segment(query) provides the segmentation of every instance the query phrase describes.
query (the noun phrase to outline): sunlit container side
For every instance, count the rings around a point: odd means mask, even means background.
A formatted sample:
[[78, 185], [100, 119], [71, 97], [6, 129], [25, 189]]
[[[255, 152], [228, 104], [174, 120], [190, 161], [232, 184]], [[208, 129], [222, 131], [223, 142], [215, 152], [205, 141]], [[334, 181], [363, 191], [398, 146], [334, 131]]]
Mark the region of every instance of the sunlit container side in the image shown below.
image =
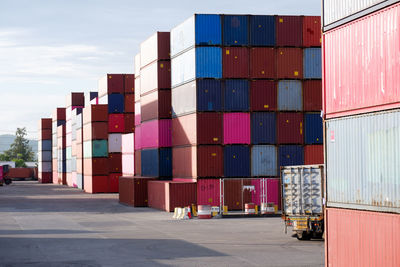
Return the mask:
[[121, 138], [123, 140], [121, 141], [122, 147], [122, 153], [127, 154], [133, 154], [134, 152], [134, 133], [130, 133], [128, 134], [123, 134]]
[[321, 48], [306, 48], [302, 51], [304, 52], [303, 66], [304, 74], [304, 78], [307, 79], [321, 79], [322, 77], [322, 63], [321, 52]]
[[224, 111], [230, 112], [237, 111], [249, 111], [250, 106], [249, 93], [249, 81], [245, 80], [233, 79], [225, 80], [225, 84], [223, 92], [224, 100]]
[[135, 118], [134, 125], [136, 126], [140, 125], [141, 121], [141, 104], [140, 102], [136, 102], [135, 105]]
[[206, 45], [213, 46], [222, 44], [221, 20], [220, 15], [206, 14], [195, 14], [186, 20], [182, 23], [171, 30], [171, 57], [173, 57], [180, 53], [193, 47], [196, 45]]
[[136, 125], [135, 132], [134, 141], [135, 151], [137, 150], [141, 150], [142, 148], [141, 127], [141, 125], [137, 126]]
[[245, 15], [223, 15], [222, 17], [223, 23], [222, 28], [223, 26], [223, 42], [224, 46], [247, 46], [249, 43], [249, 16]]
[[172, 146], [194, 145], [197, 144], [197, 113], [187, 115], [178, 117], [172, 119]]
[[270, 145], [254, 145], [251, 149], [251, 177], [272, 176], [278, 176], [277, 151], [276, 146]]
[[323, 145], [305, 145], [304, 148], [304, 163], [305, 165], [324, 164], [324, 152]]
[[108, 96], [108, 113], [112, 114], [113, 113], [123, 113], [124, 111], [124, 95], [122, 94], [111, 94], [109, 95]]
[[400, 4], [396, 4], [368, 16], [330, 31], [324, 34], [324, 111], [327, 118], [332, 118], [388, 109], [400, 107], [400, 89], [398, 85], [400, 81], [400, 49], [398, 44], [400, 40]]
[[94, 176], [84, 175], [84, 188], [85, 192], [90, 193], [108, 193], [109, 191], [109, 182], [108, 175], [98, 175]]
[[271, 112], [252, 112], [251, 115], [251, 144], [276, 144], [276, 130], [277, 132], [276, 123], [276, 114]]
[[322, 81], [320, 80], [307, 80], [303, 81], [303, 105], [304, 111], [321, 111], [322, 109]]
[[198, 177], [222, 177], [224, 173], [223, 170], [223, 147], [214, 145], [205, 145], [197, 147], [197, 169], [198, 167], [197, 173]]
[[303, 50], [299, 48], [279, 48], [275, 51], [277, 51], [277, 79], [303, 79]]
[[141, 175], [149, 177], [172, 177], [172, 152], [171, 148], [161, 148], [157, 149], [145, 149], [141, 150]]
[[184, 147], [172, 147], [173, 164], [172, 169], [173, 167], [173, 178], [197, 178], [197, 146], [186, 146]]
[[222, 55], [223, 77], [226, 78], [249, 78], [249, 49], [244, 47], [225, 47], [222, 51]]
[[305, 135], [305, 144], [322, 144], [323, 142], [323, 124], [322, 119], [320, 113], [305, 113], [304, 117]]
[[250, 147], [246, 145], [230, 145], [224, 147], [224, 177], [250, 177]]
[[170, 58], [170, 32], [157, 32], [151, 36], [140, 44], [140, 60], [141, 76], [142, 74], [142, 69], [153, 62], [159, 60], [165, 60]]
[[134, 162], [135, 172], [135, 176], [140, 176], [141, 174], [141, 150], [136, 150], [134, 156]]
[[197, 47], [190, 50], [178, 56], [171, 59], [171, 84], [172, 88], [176, 87], [180, 85], [193, 80], [196, 78], [222, 78], [222, 49], [218, 47]]
[[398, 151], [400, 151], [400, 113], [398, 109], [392, 112], [382, 112], [365, 115], [348, 117], [340, 119], [327, 120], [325, 126], [327, 138], [326, 145], [327, 156], [326, 160], [327, 172], [327, 204], [331, 207], [350, 208], [400, 213], [400, 170]]
[[122, 94], [124, 93], [124, 74], [108, 74], [99, 79], [98, 84], [98, 96], [101, 97], [106, 95], [115, 93]]
[[140, 76], [139, 76], [135, 78], [135, 102], [139, 102], [140, 101], [141, 93], [141, 81]]
[[224, 129], [223, 134], [224, 144], [250, 144], [251, 139], [250, 130], [250, 113], [223, 113], [223, 125]]
[[277, 118], [277, 140], [278, 144], [303, 144], [303, 113], [296, 113], [288, 112], [286, 113], [278, 113]]
[[276, 52], [274, 48], [266, 47], [251, 47], [250, 50], [250, 78], [267, 78], [272, 79], [276, 77]]
[[222, 84], [221, 80], [207, 79], [202, 79], [197, 81], [197, 111], [222, 111]]
[[221, 193], [220, 186], [220, 179], [198, 179], [197, 182], [197, 204], [199, 205], [203, 205], [220, 206], [220, 197]]
[[281, 145], [283, 146], [279, 146], [279, 166], [288, 166], [303, 165], [304, 163], [304, 150], [302, 146], [296, 145]]
[[171, 90], [159, 90], [141, 97], [140, 106], [141, 104], [141, 121], [143, 122], [148, 121], [154, 119], [166, 119], [171, 118]]
[[141, 90], [140, 94], [143, 96], [149, 93], [159, 89], [167, 89], [171, 88], [171, 61], [158, 61], [152, 63], [141, 69], [140, 84]]
[[325, 214], [325, 266], [400, 266], [400, 258], [398, 252], [400, 249], [400, 227], [397, 226], [400, 224], [400, 215], [396, 214], [381, 213], [355, 210], [327, 208]]
[[320, 47], [322, 43], [321, 26], [321, 17], [319, 16], [304, 16], [303, 21], [303, 34], [302, 32], [303, 40], [303, 46], [306, 47]]
[[196, 98], [197, 100], [196, 94], [197, 92], [196, 81], [191, 81], [193, 82], [186, 83], [175, 88], [171, 90], [171, 105], [172, 117], [180, 116], [190, 114], [196, 112]]
[[278, 111], [303, 111], [303, 101], [302, 86], [302, 82], [298, 80], [282, 80], [278, 82]]
[[275, 31], [275, 16], [257, 15], [251, 15], [249, 21], [250, 25], [249, 29], [250, 39], [250, 45], [253, 46], [271, 46], [271, 47], [275, 46], [275, 38], [276, 40]]
[[277, 86], [274, 81], [260, 80], [255, 80], [250, 83], [251, 88], [250, 89], [250, 107], [251, 111], [275, 111], [277, 108]]
[[123, 176], [134, 176], [134, 167], [135, 165], [134, 154], [122, 154], [122, 172]]
[[141, 124], [141, 144], [142, 148], [151, 148], [166, 147], [170, 147], [172, 139], [171, 138], [171, 120], [156, 120], [145, 122]]
[[302, 40], [303, 16], [276, 16], [276, 46], [283, 47], [302, 47]]

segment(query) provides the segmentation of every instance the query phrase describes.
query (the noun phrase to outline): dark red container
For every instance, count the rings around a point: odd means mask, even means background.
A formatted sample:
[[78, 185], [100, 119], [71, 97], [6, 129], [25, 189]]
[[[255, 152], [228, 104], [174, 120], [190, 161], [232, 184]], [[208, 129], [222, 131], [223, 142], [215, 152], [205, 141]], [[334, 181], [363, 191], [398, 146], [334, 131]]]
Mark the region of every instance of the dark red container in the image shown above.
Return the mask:
[[109, 191], [109, 181], [108, 175], [95, 176], [89, 175], [84, 175], [84, 188], [85, 192], [90, 193], [108, 193]]
[[278, 113], [277, 117], [278, 121], [278, 137], [277, 139], [279, 144], [303, 144], [303, 113], [293, 113], [287, 112], [289, 113]]
[[171, 62], [168, 60], [163, 60], [158, 62], [158, 88], [161, 89], [170, 89], [171, 87]]
[[158, 50], [158, 60], [163, 60], [170, 59], [170, 32], [157, 32], [158, 36], [158, 46], [157, 44]]
[[109, 183], [109, 193], [118, 193], [119, 191], [119, 177], [122, 176], [122, 173], [111, 173], [110, 172], [108, 181]]
[[276, 16], [276, 45], [282, 47], [282, 46], [293, 47], [301, 47], [302, 45], [303, 20], [303, 17], [299, 16]]
[[261, 80], [251, 81], [251, 111], [273, 111], [277, 110], [277, 87], [275, 81]]
[[120, 153], [109, 153], [109, 172], [112, 173], [121, 173], [122, 171], [122, 154]]
[[83, 110], [83, 124], [94, 122], [107, 122], [108, 120], [108, 105], [88, 105], [90, 106], [86, 106]]
[[285, 79], [287, 78], [292, 79], [303, 79], [303, 50], [299, 48], [277, 48], [277, 79]]
[[133, 74], [125, 74], [124, 86], [124, 90], [125, 94], [134, 94], [135, 92], [135, 85], [134, 87], [135, 75]]
[[41, 183], [52, 183], [52, 172], [42, 172], [38, 174], [38, 182]]
[[222, 113], [197, 113], [197, 144], [223, 144], [223, 118]]
[[320, 47], [321, 45], [321, 17], [319, 16], [304, 16], [303, 21], [303, 46], [306, 47]]
[[39, 138], [42, 140], [51, 140], [52, 138], [52, 129], [45, 129], [41, 130], [39, 134]]
[[125, 131], [124, 114], [109, 114], [108, 128], [108, 132], [111, 133], [122, 133]]
[[128, 205], [136, 207], [148, 207], [148, 182], [155, 179], [151, 178], [135, 177], [125, 177], [123, 176], [119, 178], [119, 202]]
[[134, 155], [135, 175], [140, 176], [141, 174], [141, 150], [135, 150]]
[[135, 115], [134, 113], [127, 113], [125, 114], [124, 115], [124, 123], [125, 133], [134, 133], [135, 131], [134, 119]]
[[83, 141], [98, 140], [103, 140], [108, 139], [108, 123], [106, 122], [94, 122], [90, 124], [85, 124], [83, 127]]
[[236, 179], [228, 180], [230, 179], [225, 179], [223, 189], [224, 187], [224, 206], [228, 206], [228, 210], [230, 211], [239, 210], [244, 210], [244, 204], [246, 203], [250, 203], [252, 202], [252, 198], [251, 194], [249, 190], [243, 191], [243, 185], [251, 185], [251, 180], [243, 179]]
[[109, 173], [109, 159], [107, 158], [91, 158], [89, 159], [84, 159], [84, 175], [108, 175]]
[[47, 129], [48, 131], [48, 129], [52, 130], [52, 119], [50, 118], [42, 118], [41, 120], [40, 118], [39, 125], [39, 130], [43, 130]]
[[305, 80], [307, 81], [303, 81], [303, 103], [304, 111], [321, 111], [322, 109], [322, 81], [320, 80]]
[[8, 176], [12, 178], [33, 178], [34, 174], [34, 172], [33, 168], [9, 168]]
[[249, 78], [249, 49], [241, 47], [230, 47], [228, 48], [224, 48], [222, 57], [223, 65], [223, 78]]
[[73, 92], [67, 96], [66, 106], [69, 107], [77, 106], [81, 106], [81, 107], [85, 105], [85, 101], [84, 93]]
[[52, 121], [65, 121], [66, 119], [66, 109], [64, 108], [56, 108], [56, 109], [53, 113], [52, 117]]
[[107, 74], [107, 94], [116, 93], [124, 94], [124, 81], [125, 79], [124, 74]]
[[272, 79], [276, 77], [276, 53], [274, 48], [267, 48], [260, 47], [258, 48], [250, 48], [250, 78], [268, 78]]
[[124, 98], [124, 112], [129, 113], [133, 113], [135, 112], [134, 101], [134, 94], [126, 94]]
[[320, 164], [324, 164], [324, 152], [323, 145], [306, 145], [304, 148], [304, 164], [307, 165]]
[[142, 122], [151, 120], [156, 119], [166, 119], [171, 118], [171, 90], [159, 90], [141, 97], [141, 118]]
[[223, 177], [223, 150], [222, 146], [197, 146], [197, 169], [198, 167], [197, 173], [199, 177]]

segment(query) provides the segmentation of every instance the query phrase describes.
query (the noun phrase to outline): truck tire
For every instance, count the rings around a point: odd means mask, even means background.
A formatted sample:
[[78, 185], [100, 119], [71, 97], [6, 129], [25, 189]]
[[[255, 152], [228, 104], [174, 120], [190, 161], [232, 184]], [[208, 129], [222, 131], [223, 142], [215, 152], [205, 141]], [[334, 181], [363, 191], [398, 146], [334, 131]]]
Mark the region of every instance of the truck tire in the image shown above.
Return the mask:
[[323, 235], [324, 233], [323, 232], [319, 233], [313, 232], [313, 238], [318, 239], [323, 239]]
[[5, 179], [5, 184], [8, 185], [12, 183], [12, 180], [10, 179]]
[[312, 236], [312, 233], [309, 233], [305, 231], [298, 231], [297, 233], [296, 231], [296, 236], [298, 240], [310, 240]]

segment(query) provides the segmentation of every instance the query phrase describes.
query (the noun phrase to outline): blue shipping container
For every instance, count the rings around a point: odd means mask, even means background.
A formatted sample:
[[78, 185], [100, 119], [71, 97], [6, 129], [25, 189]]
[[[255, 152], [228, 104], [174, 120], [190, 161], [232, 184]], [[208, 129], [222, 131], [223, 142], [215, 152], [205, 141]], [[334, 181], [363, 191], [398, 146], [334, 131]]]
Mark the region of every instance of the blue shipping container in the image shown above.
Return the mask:
[[66, 123], [66, 121], [64, 120], [57, 120], [57, 127], [63, 125], [67, 124]]
[[252, 147], [251, 156], [251, 166], [252, 164], [251, 172], [251, 176], [255, 177], [262, 176], [278, 176], [277, 155], [277, 150], [276, 146], [270, 145], [256, 145]]
[[92, 157], [108, 157], [108, 140], [93, 140], [92, 143]]
[[92, 92], [88, 93], [90, 94], [90, 100], [92, 100], [96, 98], [97, 96], [98, 98], [98, 92]]
[[66, 161], [58, 161], [58, 172], [61, 173], [65, 173], [66, 171]]
[[212, 79], [207, 79], [203, 80], [197, 80], [197, 111], [222, 111], [222, 94], [221, 81]]
[[41, 151], [51, 151], [52, 149], [52, 140], [39, 140], [38, 145], [38, 150]]
[[172, 177], [172, 148], [161, 148], [159, 149], [145, 149], [141, 151], [141, 166], [142, 176], [153, 177]]
[[243, 145], [233, 145], [229, 146], [224, 146], [224, 177], [250, 177], [250, 150], [249, 146]]
[[321, 48], [306, 48], [304, 49], [303, 60], [304, 78], [307, 79], [321, 79], [322, 77], [322, 63], [321, 52]]
[[302, 82], [297, 80], [282, 80], [278, 82], [278, 110], [283, 111], [299, 111], [303, 110], [302, 84]]
[[110, 114], [115, 113], [124, 113], [124, 95], [120, 94], [112, 94], [108, 95], [108, 111]]
[[196, 57], [195, 55], [196, 65], [196, 78], [222, 78], [222, 48], [216, 47], [198, 47], [195, 51]]
[[224, 111], [249, 111], [249, 81], [245, 80], [226, 80], [224, 88]]
[[206, 14], [195, 14], [195, 39], [196, 45], [221, 45], [222, 43], [221, 20], [220, 15]]
[[322, 119], [319, 113], [306, 113], [305, 116], [305, 143], [308, 144], [322, 144], [323, 142], [323, 124]]
[[304, 150], [302, 146], [296, 145], [285, 145], [279, 147], [279, 166], [286, 166], [303, 165], [304, 163]]
[[276, 144], [276, 113], [262, 112], [255, 112], [251, 114], [251, 144]]
[[275, 32], [275, 16], [255, 15], [251, 15], [250, 18], [250, 42], [251, 46], [275, 46], [276, 33]]
[[248, 31], [248, 21], [249, 19], [247, 15], [223, 15], [223, 41], [224, 45], [228, 46], [235, 45], [241, 45], [246, 46], [249, 44]]

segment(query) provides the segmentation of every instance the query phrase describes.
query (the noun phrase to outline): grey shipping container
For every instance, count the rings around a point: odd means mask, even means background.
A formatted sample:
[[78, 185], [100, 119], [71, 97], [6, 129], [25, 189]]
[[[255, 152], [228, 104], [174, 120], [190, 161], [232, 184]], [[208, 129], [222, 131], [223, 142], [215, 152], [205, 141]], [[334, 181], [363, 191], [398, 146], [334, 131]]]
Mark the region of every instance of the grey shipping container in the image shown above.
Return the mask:
[[367, 210], [382, 212], [393, 212], [400, 213], [400, 110], [382, 112], [330, 120], [326, 121], [326, 146], [327, 206], [332, 207]]
[[299, 111], [303, 110], [302, 84], [302, 82], [298, 80], [281, 80], [278, 84], [278, 110], [283, 111]]
[[251, 150], [251, 174], [253, 177], [264, 176], [278, 176], [277, 150], [277, 147], [273, 145], [254, 145]]

